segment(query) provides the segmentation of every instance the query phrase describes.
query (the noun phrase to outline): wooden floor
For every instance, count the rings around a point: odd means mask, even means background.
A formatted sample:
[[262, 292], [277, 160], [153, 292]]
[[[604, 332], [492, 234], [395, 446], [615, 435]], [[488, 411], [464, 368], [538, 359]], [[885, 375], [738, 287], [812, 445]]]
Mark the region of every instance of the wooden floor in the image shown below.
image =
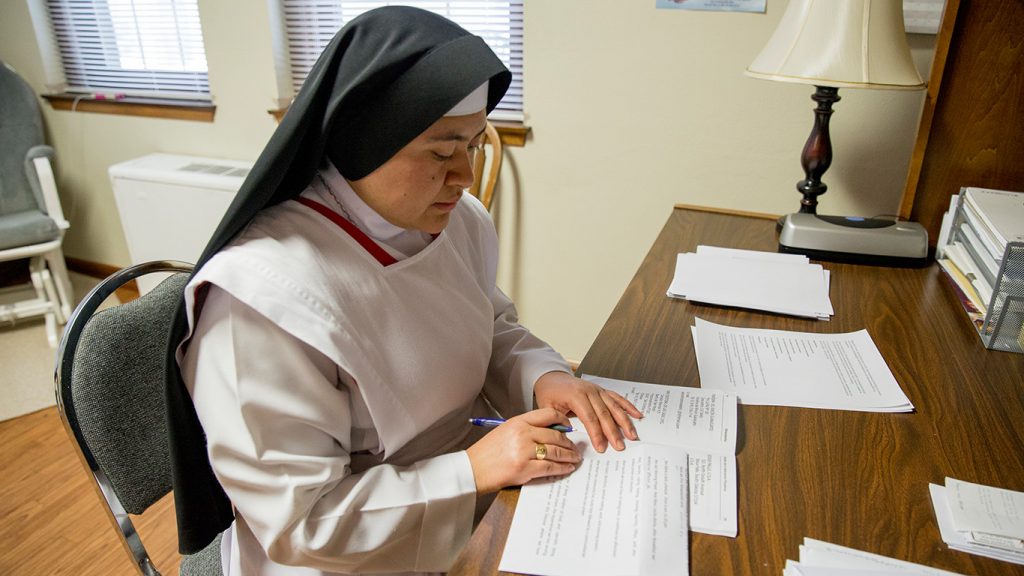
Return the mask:
[[[91, 575], [104, 576], [131, 575], [136, 573], [102, 508], [91, 478], [79, 460], [61, 422], [56, 408], [50, 408], [0, 423], [0, 576]], [[168, 496], [141, 516], [133, 519], [156, 566], [165, 576], [177, 574], [179, 560], [176, 550], [175, 523], [172, 501]]]

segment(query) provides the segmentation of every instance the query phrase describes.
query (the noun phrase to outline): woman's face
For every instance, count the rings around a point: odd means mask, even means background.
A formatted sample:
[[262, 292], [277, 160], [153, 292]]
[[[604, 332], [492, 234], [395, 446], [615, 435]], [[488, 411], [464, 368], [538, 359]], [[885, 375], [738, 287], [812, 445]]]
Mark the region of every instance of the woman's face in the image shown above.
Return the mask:
[[357, 195], [387, 221], [402, 228], [413, 229], [432, 234], [438, 234], [447, 226], [450, 216], [465, 189], [473, 183], [473, 156], [482, 136], [486, 121], [486, 113], [481, 111], [472, 115], [442, 117], [377, 169], [362, 179], [349, 182]]

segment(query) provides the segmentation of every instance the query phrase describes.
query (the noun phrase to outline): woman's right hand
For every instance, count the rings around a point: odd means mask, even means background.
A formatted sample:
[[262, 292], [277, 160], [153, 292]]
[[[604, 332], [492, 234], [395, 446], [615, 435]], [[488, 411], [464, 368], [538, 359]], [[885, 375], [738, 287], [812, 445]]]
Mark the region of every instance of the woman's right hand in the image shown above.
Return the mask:
[[[563, 433], [546, 427], [557, 424], [569, 425], [568, 418], [553, 408], [542, 408], [511, 418], [491, 431], [466, 450], [471, 462], [478, 495], [494, 492], [508, 486], [522, 485], [535, 478], [567, 475], [575, 469], [581, 458], [576, 446]], [[537, 459], [538, 445], [543, 445], [546, 455], [543, 459]]]

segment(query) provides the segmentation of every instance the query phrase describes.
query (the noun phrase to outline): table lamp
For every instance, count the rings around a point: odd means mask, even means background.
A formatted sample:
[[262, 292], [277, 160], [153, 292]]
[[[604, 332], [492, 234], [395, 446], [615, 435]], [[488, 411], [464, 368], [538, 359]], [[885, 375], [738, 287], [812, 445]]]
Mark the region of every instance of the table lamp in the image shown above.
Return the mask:
[[805, 178], [797, 183], [797, 189], [802, 195], [799, 212], [781, 217], [779, 251], [805, 254], [818, 259], [904, 266], [921, 265], [927, 262], [927, 233], [918, 223], [876, 218], [817, 215], [818, 197], [828, 189], [821, 179], [831, 163], [832, 157], [829, 123], [833, 104], [839, 101], [838, 88], [860, 88], [914, 90], [923, 88], [924, 84], [912, 60], [904, 29], [902, 0], [790, 0], [779, 24], [765, 47], [745, 72], [750, 77], [812, 85], [817, 88], [811, 99], [816, 102], [813, 127], [800, 156]]

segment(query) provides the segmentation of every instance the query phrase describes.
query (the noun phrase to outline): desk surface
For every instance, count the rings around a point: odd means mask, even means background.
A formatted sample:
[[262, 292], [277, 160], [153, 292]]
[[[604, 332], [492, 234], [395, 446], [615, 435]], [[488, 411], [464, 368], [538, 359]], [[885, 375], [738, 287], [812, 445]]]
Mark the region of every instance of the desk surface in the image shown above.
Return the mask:
[[[773, 251], [777, 243], [773, 220], [676, 208], [581, 364], [580, 373], [667, 385], [700, 386], [690, 330], [694, 316], [725, 325], [824, 333], [850, 332], [866, 328], [917, 411], [910, 414], [888, 414], [762, 406], [740, 406], [737, 451], [739, 524], [737, 539], [690, 532], [690, 574], [781, 575], [786, 559], [798, 559], [798, 547], [805, 536], [964, 574], [995, 575], [1024, 574], [1024, 567], [950, 550], [939, 537], [927, 483], [943, 484], [945, 477], [1024, 491], [1024, 355], [985, 350], [937, 265], [922, 269], [899, 269], [824, 263], [832, 271], [830, 295], [836, 312], [830, 323], [693, 303], [666, 297], [677, 253], [693, 251], [700, 244]], [[504, 490], [497, 498], [452, 569], [451, 574], [496, 574], [519, 490]]]

